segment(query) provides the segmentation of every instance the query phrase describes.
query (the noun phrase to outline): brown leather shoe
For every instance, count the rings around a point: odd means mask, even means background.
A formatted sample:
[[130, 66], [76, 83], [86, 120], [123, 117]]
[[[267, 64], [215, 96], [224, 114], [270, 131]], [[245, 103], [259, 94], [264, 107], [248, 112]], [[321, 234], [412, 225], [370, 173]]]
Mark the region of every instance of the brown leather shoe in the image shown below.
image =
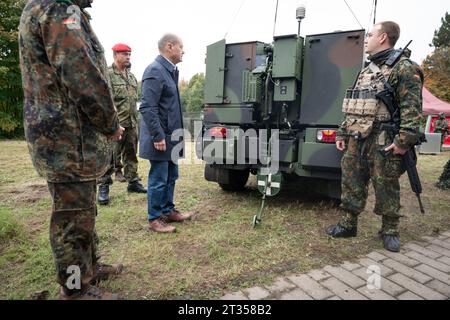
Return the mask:
[[192, 216], [192, 213], [181, 214], [177, 209], [173, 209], [171, 213], [170, 214], [165, 216], [166, 218], [167, 223], [176, 222], [182, 222], [186, 220], [190, 220]]
[[166, 221], [165, 221], [164, 217], [160, 217], [160, 218], [150, 221], [149, 222], [149, 229], [152, 231], [160, 233], [172, 233], [176, 231], [176, 228], [172, 226], [167, 225]]
[[108, 265], [108, 264], [97, 263], [95, 267], [95, 273], [93, 278], [90, 283], [94, 285], [100, 282], [116, 276], [123, 272], [123, 265], [121, 264]]
[[119, 300], [119, 296], [117, 294], [113, 294], [109, 292], [104, 291], [97, 287], [93, 286], [87, 286], [78, 293], [75, 293], [71, 295], [67, 294], [67, 292], [62, 286], [60, 292], [60, 299], [63, 300]]
[[119, 170], [115, 172], [115, 180], [121, 182], [125, 182], [127, 181], [123, 174], [122, 175], [122, 171], [120, 170]]

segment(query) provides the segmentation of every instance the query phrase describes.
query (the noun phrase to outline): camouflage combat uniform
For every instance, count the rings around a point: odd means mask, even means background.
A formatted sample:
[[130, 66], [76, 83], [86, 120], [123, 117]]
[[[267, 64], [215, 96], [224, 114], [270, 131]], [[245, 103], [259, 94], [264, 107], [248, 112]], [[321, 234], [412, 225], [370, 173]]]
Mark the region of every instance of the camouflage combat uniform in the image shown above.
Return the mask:
[[434, 127], [435, 128], [434, 131], [436, 133], [441, 133], [441, 146], [443, 145], [446, 138], [448, 134], [449, 130], [449, 125], [445, 118], [445, 117], [446, 116], [442, 117], [436, 121], [435, 120]]
[[67, 267], [76, 265], [81, 271], [81, 280], [84, 285], [89, 282], [98, 259], [97, 250], [97, 236], [95, 230], [96, 204], [96, 179], [104, 174], [108, 167], [112, 146], [107, 137], [112, 135], [120, 128], [108, 81], [107, 67], [103, 49], [91, 28], [89, 15], [82, 9], [90, 5], [89, 0], [29, 0], [23, 11], [19, 28], [20, 63], [24, 90], [24, 125], [27, 142], [33, 164], [39, 174], [47, 180], [53, 203], [50, 231], [50, 239], [57, 271], [57, 280], [63, 287], [71, 274], [67, 274]]
[[113, 94], [114, 102], [118, 112], [118, 116], [120, 124], [125, 130], [122, 139], [118, 142], [114, 143], [114, 151], [113, 168], [109, 168], [107, 172], [99, 181], [101, 185], [108, 185], [112, 184], [112, 172], [122, 168], [121, 159], [124, 164], [124, 175], [128, 182], [134, 182], [139, 180], [138, 173], [138, 161], [137, 157], [138, 137], [137, 105], [138, 95], [138, 83], [135, 77], [127, 68], [123, 75], [113, 63], [108, 69], [109, 76]]
[[[419, 129], [423, 123], [422, 108], [422, 94], [423, 76], [420, 67], [402, 55], [401, 59], [393, 68], [386, 66], [385, 62], [393, 50], [389, 50], [374, 56], [372, 62], [376, 64], [386, 80], [394, 89], [397, 102], [400, 109], [400, 131], [398, 135], [390, 138], [386, 131], [380, 129], [380, 124], [387, 121], [391, 118], [386, 106], [379, 100], [374, 98], [375, 111], [373, 125], [366, 133], [358, 137], [350, 128], [354, 128], [356, 119], [361, 122], [361, 129], [369, 122], [360, 115], [351, 114], [350, 109], [345, 115], [345, 120], [339, 129], [337, 140], [346, 140], [346, 149], [342, 159], [342, 187], [341, 206], [345, 213], [339, 224], [346, 228], [356, 227], [358, 215], [364, 210], [368, 194], [368, 184], [370, 179], [374, 187], [376, 200], [374, 211], [377, 215], [383, 215], [383, 225], [381, 233], [385, 235], [398, 235], [398, 226], [400, 214], [400, 191], [399, 178], [405, 171], [402, 164], [402, 157], [394, 154], [384, 159], [378, 151], [394, 142], [396, 146], [405, 149], [413, 148], [419, 138]], [[374, 89], [374, 92], [380, 92], [385, 87], [370, 67], [366, 67], [361, 72], [354, 89]]]

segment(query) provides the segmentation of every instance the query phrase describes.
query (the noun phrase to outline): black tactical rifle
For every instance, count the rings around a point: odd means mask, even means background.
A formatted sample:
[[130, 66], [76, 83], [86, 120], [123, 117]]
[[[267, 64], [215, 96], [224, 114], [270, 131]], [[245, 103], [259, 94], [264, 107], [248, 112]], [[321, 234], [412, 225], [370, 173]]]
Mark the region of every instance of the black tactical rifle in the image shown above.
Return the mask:
[[[380, 129], [386, 131], [392, 140], [399, 133], [400, 127], [400, 109], [395, 98], [395, 92], [391, 85], [387, 81], [381, 73], [378, 73], [378, 77], [384, 83], [384, 89], [375, 96], [386, 105], [391, 116], [391, 122], [382, 124]], [[419, 176], [416, 168], [417, 156], [414, 148], [410, 148], [402, 157], [404, 167], [407, 172], [412, 191], [417, 195], [421, 213], [424, 214], [425, 212], [420, 196], [422, 192], [422, 188]], [[395, 65], [403, 54], [412, 41], [410, 41], [404, 49], [395, 50], [386, 62], [387, 65], [391, 67]], [[383, 157], [387, 157], [391, 152], [386, 152], [385, 150], [388, 146], [378, 151]], [[424, 141], [424, 135], [422, 134], [418, 144]]]

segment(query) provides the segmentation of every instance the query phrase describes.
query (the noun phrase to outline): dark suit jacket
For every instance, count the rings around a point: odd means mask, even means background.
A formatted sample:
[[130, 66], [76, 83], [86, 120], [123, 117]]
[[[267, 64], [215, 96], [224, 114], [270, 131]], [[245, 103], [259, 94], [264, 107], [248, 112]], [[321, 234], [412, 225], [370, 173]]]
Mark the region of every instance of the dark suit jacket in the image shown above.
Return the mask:
[[[183, 125], [183, 120], [182, 111], [178, 87], [178, 72], [174, 72], [174, 67], [161, 55], [156, 58], [154, 62], [147, 67], [142, 78], [142, 98], [141, 105], [139, 110], [141, 114], [140, 143], [140, 157], [146, 159], [154, 161], [166, 161], [173, 160], [174, 162], [183, 155], [184, 141], [182, 133]], [[154, 142], [158, 142], [165, 139], [167, 148], [165, 152], [159, 151], [154, 148]], [[171, 157], [173, 148], [176, 154], [175, 157]]]

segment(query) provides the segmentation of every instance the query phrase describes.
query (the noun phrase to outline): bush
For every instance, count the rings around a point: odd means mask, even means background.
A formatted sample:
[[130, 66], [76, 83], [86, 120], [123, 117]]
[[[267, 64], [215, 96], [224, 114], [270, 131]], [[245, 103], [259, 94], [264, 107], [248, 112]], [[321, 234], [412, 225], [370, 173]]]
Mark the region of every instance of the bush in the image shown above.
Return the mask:
[[437, 182], [437, 187], [444, 190], [449, 189], [450, 189], [450, 159], [446, 164], [444, 168], [444, 170], [439, 179], [438, 184]]

